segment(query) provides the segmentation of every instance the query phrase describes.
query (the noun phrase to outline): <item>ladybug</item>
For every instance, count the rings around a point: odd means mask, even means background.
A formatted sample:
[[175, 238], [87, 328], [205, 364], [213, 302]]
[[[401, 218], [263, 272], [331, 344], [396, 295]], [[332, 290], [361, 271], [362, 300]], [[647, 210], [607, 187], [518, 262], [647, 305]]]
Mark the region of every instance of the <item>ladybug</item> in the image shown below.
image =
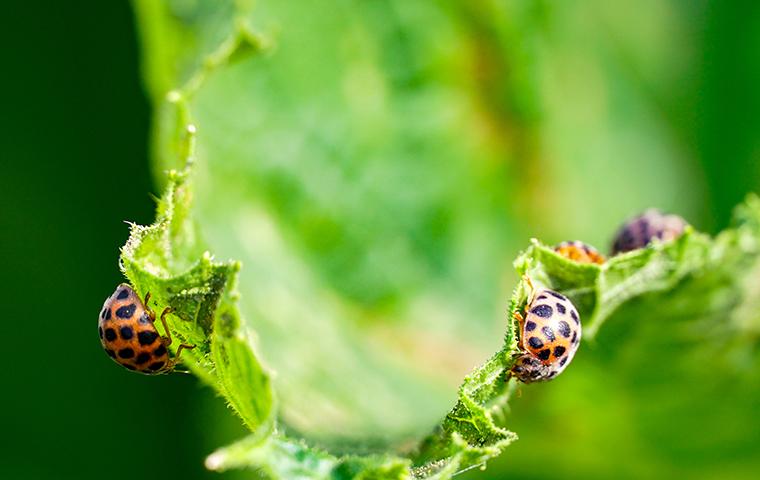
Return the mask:
[[154, 325], [156, 313], [147, 306], [151, 295], [147, 292], [144, 303], [128, 284], [120, 284], [104, 304], [99, 317], [98, 330], [101, 343], [107, 354], [116, 362], [128, 369], [150, 375], [170, 372], [178, 362], [183, 349], [193, 349], [195, 345], [181, 344], [174, 359], [170, 359], [167, 348], [173, 342], [165, 317], [171, 310], [170, 306], [163, 310], [160, 318], [167, 336], [161, 336]]
[[607, 259], [593, 247], [582, 242], [578, 241], [564, 241], [554, 247], [554, 251], [562, 256], [579, 263], [584, 263], [603, 264]]
[[684, 219], [677, 215], [663, 213], [655, 209], [649, 209], [642, 214], [627, 221], [618, 231], [614, 239], [611, 251], [613, 255], [645, 247], [655, 238], [664, 241], [675, 239], [683, 233], [687, 223]]
[[519, 323], [519, 345], [522, 351], [510, 373], [525, 383], [530, 383], [551, 380], [561, 373], [572, 360], [579, 346], [581, 337], [581, 324], [577, 310], [567, 297], [548, 289], [535, 290], [528, 279], [532, 292], [523, 315], [518, 312], [514, 314]]

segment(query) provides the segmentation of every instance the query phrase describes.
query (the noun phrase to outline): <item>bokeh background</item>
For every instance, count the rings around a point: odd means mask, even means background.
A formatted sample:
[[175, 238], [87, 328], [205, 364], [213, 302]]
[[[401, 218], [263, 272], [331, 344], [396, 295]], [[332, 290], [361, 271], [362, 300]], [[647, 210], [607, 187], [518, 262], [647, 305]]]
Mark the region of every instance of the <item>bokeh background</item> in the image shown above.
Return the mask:
[[[352, 403], [351, 382], [331, 385], [331, 373], [290, 363], [278, 326], [302, 312], [242, 305], [262, 337], [263, 357], [279, 371], [285, 417], [295, 429], [328, 444], [331, 436], [354, 439], [386, 425], [394, 437], [423, 431], [451, 405], [461, 376], [499, 347], [501, 305], [516, 281], [508, 263], [532, 236], [550, 243], [577, 237], [605, 249], [618, 222], [649, 205], [680, 213], [699, 229], [714, 233], [727, 226], [731, 210], [748, 192], [760, 190], [760, 11], [755, 2], [591, 2], [557, 5], [547, 2], [463, 2], [449, 4], [342, 2], [334, 11], [309, 3], [297, 8], [263, 6], [252, 18], [265, 30], [276, 18], [291, 28], [274, 54], [244, 63], [211, 80], [196, 104], [208, 171], [199, 185], [200, 212], [211, 248], [224, 257], [248, 257], [240, 288], [251, 303], [268, 276], [255, 273], [295, 258], [272, 283], [303, 291], [323, 315], [339, 312], [362, 339], [370, 331], [373, 346], [400, 348], [398, 364], [359, 358], [376, 392], [424, 376], [387, 402], [400, 404], [389, 414], [372, 402], [311, 419], [303, 411]], [[151, 104], [142, 79], [139, 32], [130, 4], [98, 2], [72, 4], [9, 2], [1, 21], [3, 51], [0, 200], [0, 250], [5, 329], [0, 477], [5, 478], [168, 478], [223, 478], [202, 469], [203, 456], [244, 433], [220, 400], [188, 374], [149, 379], [118, 368], [103, 355], [95, 335], [95, 314], [119, 281], [118, 250], [128, 236], [126, 221], [150, 224], [164, 164], [150, 161]], [[711, 354], [697, 345], [667, 342], [656, 324], [627, 325], [612, 320], [565, 374], [549, 385], [526, 388], [511, 403], [511, 428], [522, 438], [484, 472], [469, 473], [470, 478], [609, 478], [698, 477], [750, 478], [759, 461], [757, 372], [756, 348], [717, 374], [710, 367]], [[251, 210], [243, 223], [254, 232], [250, 248], [230, 233], [244, 200]], [[172, 2], [172, 14], [181, 21], [203, 23], [194, 2]], [[406, 416], [430, 405], [405, 433]], [[463, 299], [447, 312], [437, 300], [446, 297]], [[331, 113], [336, 91], [348, 99]], [[320, 56], [338, 44], [341, 54]], [[673, 361], [686, 350], [689, 361]], [[266, 253], [272, 264], [255, 260]]]

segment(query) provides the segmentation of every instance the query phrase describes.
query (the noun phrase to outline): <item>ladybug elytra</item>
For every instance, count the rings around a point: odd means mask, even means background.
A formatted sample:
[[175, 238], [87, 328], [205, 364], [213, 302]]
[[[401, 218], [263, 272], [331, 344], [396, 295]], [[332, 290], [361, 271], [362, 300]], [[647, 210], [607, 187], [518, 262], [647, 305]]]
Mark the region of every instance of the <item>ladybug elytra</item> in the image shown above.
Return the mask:
[[108, 355], [116, 362], [128, 369], [150, 375], [170, 372], [178, 362], [183, 349], [193, 349], [196, 345], [180, 344], [174, 359], [170, 358], [167, 347], [173, 342], [165, 317], [172, 311], [170, 307], [165, 308], [160, 317], [166, 336], [161, 336], [155, 326], [156, 313], [148, 307], [150, 293], [146, 294], [144, 303], [128, 284], [120, 284], [104, 304], [99, 317], [98, 328], [101, 344]]

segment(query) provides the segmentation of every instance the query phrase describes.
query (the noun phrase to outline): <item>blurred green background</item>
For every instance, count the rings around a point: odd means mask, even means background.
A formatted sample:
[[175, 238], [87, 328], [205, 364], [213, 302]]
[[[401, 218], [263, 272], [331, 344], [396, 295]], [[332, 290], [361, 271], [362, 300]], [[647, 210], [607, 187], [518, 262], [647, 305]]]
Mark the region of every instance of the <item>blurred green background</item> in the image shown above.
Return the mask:
[[[461, 2], [336, 2], [333, 10], [314, 3], [255, 7], [249, 19], [259, 29], [278, 32], [278, 50], [234, 66], [210, 80], [195, 102], [204, 168], [198, 184], [199, 216], [212, 250], [222, 257], [243, 258], [243, 311], [261, 337], [262, 358], [279, 372], [277, 384], [289, 426], [327, 444], [368, 436], [397, 438], [424, 432], [451, 406], [460, 377], [498, 348], [506, 298], [516, 279], [508, 263], [532, 236], [549, 243], [579, 238], [605, 249], [622, 218], [652, 205], [680, 213], [698, 228], [713, 233], [726, 226], [732, 208], [747, 192], [760, 190], [760, 12], [755, 2], [592, 2], [556, 5], [549, 2]], [[244, 434], [222, 403], [188, 374], [149, 379], [118, 368], [102, 353], [95, 334], [95, 314], [119, 281], [118, 248], [127, 239], [125, 220], [149, 224], [165, 158], [150, 165], [151, 108], [141, 80], [139, 33], [129, 4], [84, 1], [76, 4], [9, 2], [2, 20], [4, 58], [0, 193], [2, 280], [6, 334], [0, 478], [214, 478], [201, 467], [204, 454]], [[572, 368], [551, 384], [527, 387], [511, 403], [510, 427], [522, 438], [485, 472], [468, 473], [471, 478], [651, 478], [655, 477], [748, 478], [760, 465], [758, 372], [756, 347], [715, 373], [709, 347], [687, 336], [676, 342], [634, 309], [642, 323], [609, 320], [594, 345], [584, 345]], [[196, 1], [171, 2], [164, 14], [191, 30], [225, 14], [204, 14]], [[318, 344], [310, 361], [290, 357], [329, 327], [338, 331], [329, 340], [363, 343], [369, 354]], [[370, 401], [354, 403], [353, 368], [372, 379]], [[338, 352], [348, 360], [335, 369], [315, 367], [321, 356]], [[325, 319], [295, 336], [289, 334], [306, 313]], [[167, 89], [157, 74], [148, 80], [156, 99]], [[689, 326], [688, 311], [673, 324]], [[157, 13], [143, 4], [142, 19]]]

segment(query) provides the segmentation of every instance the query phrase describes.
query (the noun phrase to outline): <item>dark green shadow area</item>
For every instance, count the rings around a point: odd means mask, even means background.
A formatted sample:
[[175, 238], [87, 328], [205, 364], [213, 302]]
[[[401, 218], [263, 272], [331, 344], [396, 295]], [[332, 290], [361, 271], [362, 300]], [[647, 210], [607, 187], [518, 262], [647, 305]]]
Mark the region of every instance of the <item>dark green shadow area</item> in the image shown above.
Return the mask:
[[[202, 459], [215, 446], [238, 437], [237, 422], [214, 396], [189, 374], [154, 378], [132, 374], [108, 360], [99, 347], [95, 323], [99, 307], [116, 284], [124, 280], [118, 268], [118, 250], [129, 234], [124, 220], [150, 224], [154, 215], [153, 187], [148, 162], [149, 109], [139, 80], [138, 51], [130, 5], [120, 2], [13, 2], [4, 3], [0, 24], [2, 55], [0, 135], [0, 294], [3, 303], [2, 392], [0, 396], [0, 479], [109, 479], [223, 478], [204, 469]], [[209, 430], [209, 424], [226, 425]]]

